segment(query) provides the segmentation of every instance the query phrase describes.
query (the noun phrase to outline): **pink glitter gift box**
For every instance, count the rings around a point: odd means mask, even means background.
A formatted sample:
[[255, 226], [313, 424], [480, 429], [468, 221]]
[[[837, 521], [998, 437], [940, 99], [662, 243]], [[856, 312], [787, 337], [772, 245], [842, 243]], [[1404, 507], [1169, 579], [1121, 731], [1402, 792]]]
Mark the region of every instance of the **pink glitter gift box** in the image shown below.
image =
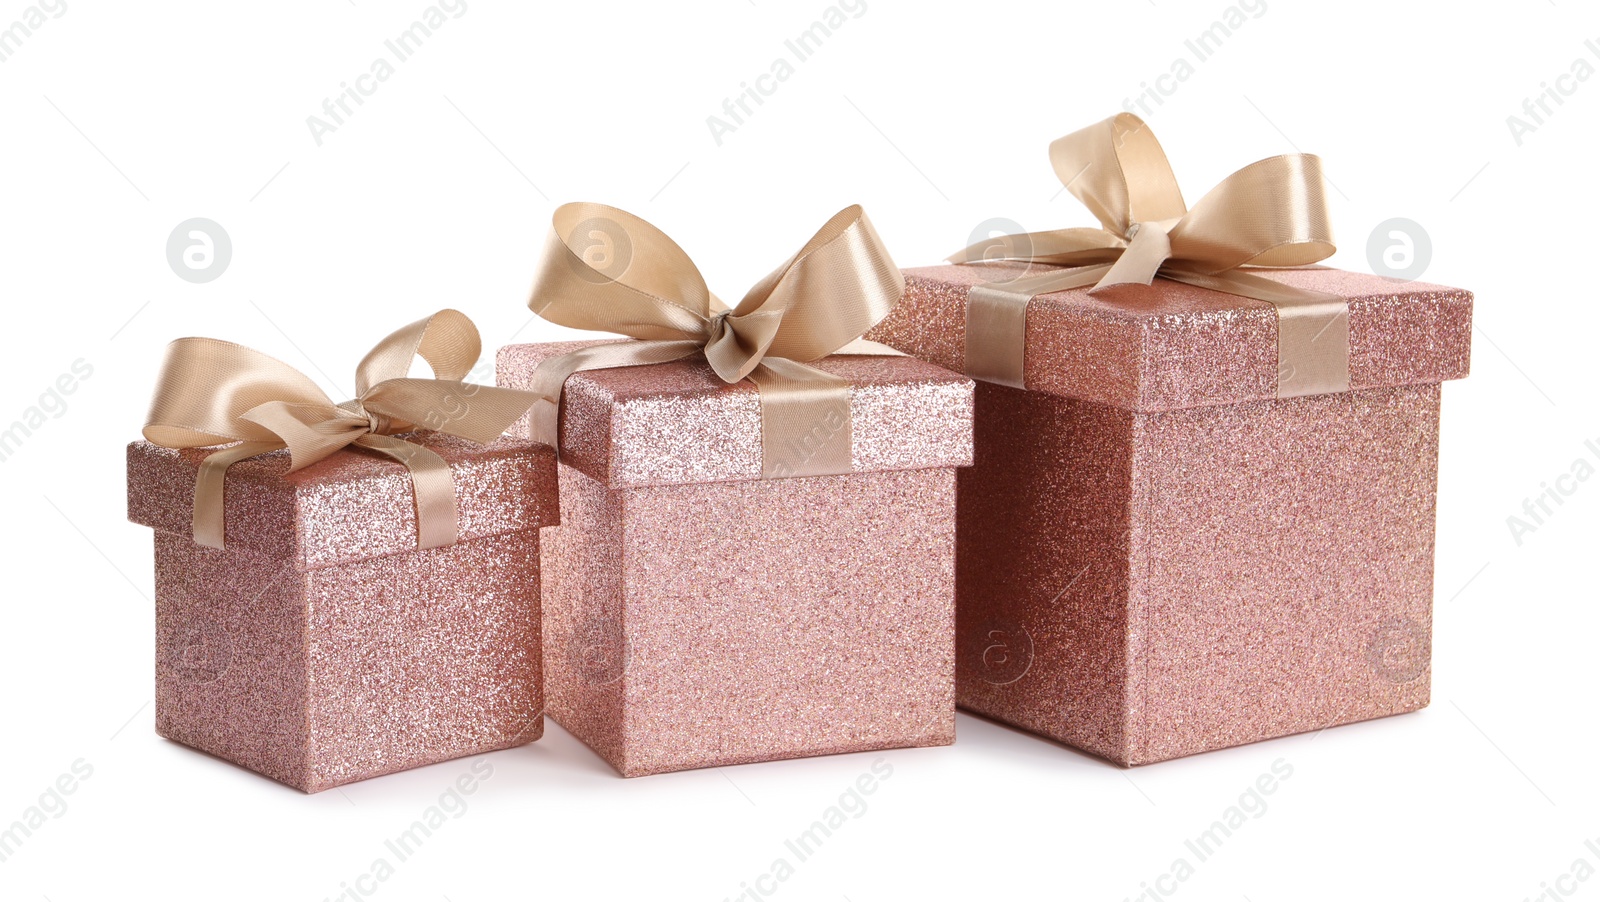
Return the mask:
[[444, 457], [454, 479], [461, 537], [455, 545], [418, 551], [412, 480], [399, 462], [349, 449], [291, 474], [287, 452], [275, 452], [233, 464], [226, 477], [226, 549], [203, 547], [190, 538], [197, 470], [208, 449], [174, 450], [139, 441], [128, 446], [129, 518], [154, 529], [157, 638], [156, 721], [159, 734], [309, 792], [418, 766], [532, 742], [543, 733], [539, 603], [539, 527], [556, 522], [555, 452], [547, 446], [506, 438], [485, 446], [441, 434], [418, 434], [407, 439]]
[[[1350, 392], [1278, 399], [1276, 311], [1265, 303], [1163, 280], [1151, 292], [1105, 300], [1078, 289], [1038, 296], [1027, 309], [1025, 390], [979, 382], [975, 407], [975, 465], [959, 474], [957, 686], [960, 706], [1131, 766], [1416, 709], [1427, 705], [1440, 382], [1467, 375], [1472, 297], [1466, 291], [1324, 269], [1271, 272], [1270, 279], [1349, 298]], [[907, 269], [904, 302], [867, 337], [959, 371], [964, 367], [967, 292], [973, 285], [1018, 276], [1021, 263]]]
[[[626, 776], [824, 754], [951, 743], [954, 735], [955, 468], [970, 464], [972, 383], [961, 376], [910, 358], [833, 356], [810, 364], [851, 382], [852, 474], [762, 480], [761, 409], [751, 383], [724, 384], [701, 359], [576, 373], [566, 381], [561, 428], [561, 526], [545, 533], [545, 661], [550, 715]], [[540, 361], [593, 343], [511, 345], [498, 352], [497, 375], [502, 386], [524, 387]]]

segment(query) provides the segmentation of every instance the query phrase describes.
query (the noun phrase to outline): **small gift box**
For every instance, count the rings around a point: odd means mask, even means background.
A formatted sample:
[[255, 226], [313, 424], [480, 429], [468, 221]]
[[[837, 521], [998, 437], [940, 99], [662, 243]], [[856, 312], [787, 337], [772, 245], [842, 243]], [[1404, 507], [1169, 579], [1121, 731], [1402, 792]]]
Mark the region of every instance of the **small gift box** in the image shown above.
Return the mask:
[[[954, 734], [955, 468], [970, 463], [971, 380], [904, 356], [827, 356], [802, 366], [767, 355], [750, 380], [729, 379], [697, 351], [713, 333], [783, 316], [777, 344], [789, 347], [803, 301], [779, 305], [748, 301], [729, 313], [690, 289], [671, 302], [684, 312], [679, 339], [659, 326], [616, 324], [615, 331], [643, 332], [653, 340], [519, 345], [502, 348], [497, 359], [498, 384], [544, 392], [565, 383], [559, 421], [562, 525], [545, 533], [545, 654], [549, 714], [626, 776], [870, 749], [949, 744]], [[601, 224], [660, 270], [693, 268], [648, 225], [611, 208], [584, 205], [557, 213], [558, 242], [535, 291], [535, 300], [577, 297], [599, 285], [612, 294], [594, 299], [604, 311], [627, 304], [638, 273], [619, 270], [614, 285], [561, 255], [579, 220]], [[781, 299], [793, 279], [841, 296], [860, 280], [881, 281], [885, 312], [900, 292], [892, 263], [864, 276], [827, 258], [838, 241], [870, 247], [872, 259], [888, 261], [863, 218], [820, 232], [805, 260], [793, 261], [765, 284]], [[775, 372], [809, 387], [786, 421], [769, 407], [785, 398]], [[676, 341], [670, 362], [618, 365], [619, 355], [643, 355]], [[552, 404], [542, 427], [539, 407], [518, 428], [541, 437], [556, 423]], [[836, 394], [840, 405], [804, 406], [814, 393]], [[573, 326], [582, 317], [545, 308], [544, 314]], [[585, 285], [568, 283], [569, 264]], [[574, 360], [608, 368], [573, 368]]]
[[1421, 708], [1428, 703], [1440, 382], [1467, 375], [1472, 297], [1466, 291], [1320, 268], [1236, 269], [1246, 262], [1301, 266], [1330, 253], [1315, 157], [1275, 158], [1245, 169], [1187, 212], [1154, 137], [1136, 117], [1122, 116], [1058, 141], [1051, 155], [1068, 188], [1100, 215], [1104, 228], [1011, 236], [956, 256], [969, 263], [907, 270], [904, 303], [868, 336], [976, 377], [975, 465], [958, 477], [958, 704], [1129, 766]]
[[[463, 316], [448, 311], [392, 336], [363, 365], [361, 400], [333, 406], [308, 379], [284, 365], [240, 346], [196, 338], [173, 343], [146, 436], [128, 447], [128, 518], [155, 531], [156, 647], [156, 724], [159, 734], [309, 792], [409, 768], [531, 742], [542, 734], [539, 527], [557, 522], [555, 454], [549, 446], [497, 435], [531, 403], [531, 396], [456, 381], [478, 356], [477, 334]], [[413, 351], [433, 363], [438, 380], [403, 379]]]

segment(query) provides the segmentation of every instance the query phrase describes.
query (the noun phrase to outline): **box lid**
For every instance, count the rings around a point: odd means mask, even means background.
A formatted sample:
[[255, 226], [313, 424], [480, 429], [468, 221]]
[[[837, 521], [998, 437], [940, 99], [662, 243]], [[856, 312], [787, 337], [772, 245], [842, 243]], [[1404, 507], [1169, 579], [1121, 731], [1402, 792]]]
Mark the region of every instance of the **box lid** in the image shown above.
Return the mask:
[[[225, 541], [227, 546], [292, 559], [301, 570], [308, 570], [415, 550], [417, 545], [415, 504], [410, 476], [402, 464], [378, 454], [348, 448], [290, 474], [288, 451], [273, 452], [236, 463], [227, 472], [225, 494]], [[545, 445], [505, 436], [485, 446], [441, 433], [419, 433], [402, 437], [440, 455], [450, 467], [455, 489], [460, 542], [555, 524], [558, 520], [557, 483], [554, 450]], [[165, 532], [192, 537], [193, 492], [200, 463], [214, 448], [176, 450], [137, 440], [127, 447], [129, 520]]]
[[[747, 380], [729, 386], [718, 377], [701, 357], [660, 364], [584, 371], [570, 376], [565, 384], [560, 430], [562, 461], [611, 488], [759, 479], [762, 473], [761, 418], [757, 388]], [[912, 358], [838, 355], [807, 364], [850, 381], [853, 472], [970, 466], [973, 381], [956, 373]], [[503, 387], [530, 388], [532, 372], [542, 360], [606, 341], [508, 345], [497, 355], [497, 383]], [[510, 429], [512, 435], [528, 435], [527, 416]]]
[[[1277, 316], [1270, 304], [1158, 278], [1151, 291], [1096, 297], [1083, 288], [1041, 295], [1029, 303], [1026, 334], [1026, 381], [1030, 389], [1144, 412], [1275, 399], [1278, 383]], [[1352, 390], [1438, 382], [1467, 376], [1470, 350], [1472, 295], [1463, 290], [1326, 268], [1251, 271], [1291, 286], [1341, 295], [1349, 300], [1350, 386]], [[973, 285], [1017, 277], [1026, 270], [1023, 262], [1000, 262], [904, 269], [906, 288], [901, 304], [865, 337], [958, 371], [964, 367], [967, 293]]]

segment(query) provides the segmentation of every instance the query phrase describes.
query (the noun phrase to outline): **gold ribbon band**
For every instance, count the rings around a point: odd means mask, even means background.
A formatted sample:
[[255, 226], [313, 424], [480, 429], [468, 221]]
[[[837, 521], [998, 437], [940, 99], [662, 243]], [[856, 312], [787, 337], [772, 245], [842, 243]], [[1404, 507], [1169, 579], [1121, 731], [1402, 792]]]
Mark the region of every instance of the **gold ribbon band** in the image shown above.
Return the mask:
[[[419, 549], [453, 544], [458, 536], [454, 487], [448, 464], [433, 451], [393, 436], [421, 429], [444, 432], [479, 443], [491, 442], [538, 399], [529, 393], [461, 382], [482, 351], [477, 330], [464, 314], [446, 309], [386, 336], [356, 367], [357, 398], [335, 405], [313, 381], [289, 365], [241, 345], [204, 338], [182, 338], [169, 345], [142, 434], [149, 442], [171, 448], [195, 448], [237, 442], [205, 457], [196, 478], [193, 530], [197, 544], [223, 548], [225, 472], [233, 463], [271, 451], [288, 448], [292, 473], [352, 444], [386, 455], [407, 467], [416, 501]], [[435, 379], [406, 378], [413, 359], [420, 356], [432, 367]]]
[[763, 478], [849, 473], [852, 469], [849, 382], [804, 364], [837, 353], [898, 355], [898, 351], [859, 339], [898, 303], [904, 286], [901, 275], [861, 207], [853, 206], [836, 213], [793, 257], [757, 283], [732, 310], [715, 297], [686, 253], [659, 229], [632, 214], [600, 204], [576, 203], [558, 207], [528, 306], [537, 314], [562, 326], [623, 334], [637, 340], [597, 345], [544, 361], [534, 370], [532, 390], [540, 399], [529, 417], [535, 439], [557, 444], [561, 396], [566, 378], [579, 371], [660, 363], [702, 354], [720, 379], [730, 384], [749, 379], [758, 389], [762, 410]]
[[1334, 252], [1320, 159], [1307, 153], [1272, 157], [1247, 166], [1221, 182], [1191, 208], [1186, 207], [1164, 151], [1144, 121], [1125, 112], [1052, 142], [1051, 163], [1066, 187], [1095, 214], [1102, 226], [1003, 236], [973, 245], [948, 258], [954, 264], [1016, 259], [1051, 266], [1045, 273], [976, 285], [968, 292], [966, 370], [974, 378], [1025, 388], [1026, 307], [1037, 295], [1089, 286], [1095, 294], [1163, 278], [1269, 303], [1278, 314], [1278, 398], [1348, 390], [1348, 302], [1336, 295], [1290, 287], [1245, 271], [1241, 267], [1306, 268]]

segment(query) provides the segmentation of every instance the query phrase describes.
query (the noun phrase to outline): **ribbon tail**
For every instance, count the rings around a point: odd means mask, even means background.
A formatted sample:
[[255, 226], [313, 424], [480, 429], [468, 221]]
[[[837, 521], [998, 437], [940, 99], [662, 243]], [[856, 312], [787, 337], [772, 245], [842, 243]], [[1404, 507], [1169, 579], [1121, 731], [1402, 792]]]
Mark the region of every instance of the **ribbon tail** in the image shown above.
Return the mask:
[[491, 443], [539, 399], [534, 393], [506, 388], [454, 381], [401, 378], [379, 383], [360, 399], [360, 406], [365, 410], [391, 418], [391, 425], [382, 431], [390, 434], [421, 429], [447, 433], [481, 444]]
[[878, 342], [865, 339], [855, 339], [836, 350], [831, 356], [849, 355], [860, 356], [907, 356], [902, 352], [887, 345]]
[[403, 464], [410, 473], [417, 517], [418, 549], [426, 549], [454, 544], [458, 537], [458, 516], [453, 478], [448, 465], [439, 455], [425, 448], [391, 436], [367, 434], [355, 440], [355, 444], [381, 453]]
[[1125, 284], [1149, 285], [1172, 253], [1171, 239], [1162, 223], [1139, 223], [1139, 229], [1128, 246], [1096, 285], [1094, 291]]
[[1201, 287], [1267, 302], [1275, 308], [1278, 321], [1278, 362], [1277, 397], [1284, 398], [1349, 391], [1349, 305], [1346, 299], [1337, 295], [1297, 288], [1269, 279], [1238, 271], [1210, 274], [1182, 270], [1164, 271], [1163, 277]]
[[225, 522], [225, 478], [227, 469], [236, 462], [265, 453], [286, 448], [283, 442], [245, 441], [211, 453], [202, 460], [196, 478], [192, 524], [193, 539], [199, 545], [220, 549], [224, 547]]
[[278, 401], [270, 401], [259, 405], [240, 415], [240, 419], [260, 426], [275, 435], [290, 450], [291, 462], [289, 472], [294, 472], [330, 456], [353, 441], [367, 429], [367, 423], [335, 405], [295, 404]]
[[641, 341], [624, 341], [595, 345], [542, 361], [532, 375], [530, 390], [539, 397], [529, 412], [530, 434], [532, 439], [559, 449], [559, 417], [565, 381], [572, 374], [580, 371], [668, 362], [691, 356], [702, 351], [702, 344], [691, 340], [645, 340]]
[[762, 425], [763, 479], [846, 474], [853, 472], [851, 390], [848, 380], [785, 358], [768, 358], [747, 376], [759, 388]]

